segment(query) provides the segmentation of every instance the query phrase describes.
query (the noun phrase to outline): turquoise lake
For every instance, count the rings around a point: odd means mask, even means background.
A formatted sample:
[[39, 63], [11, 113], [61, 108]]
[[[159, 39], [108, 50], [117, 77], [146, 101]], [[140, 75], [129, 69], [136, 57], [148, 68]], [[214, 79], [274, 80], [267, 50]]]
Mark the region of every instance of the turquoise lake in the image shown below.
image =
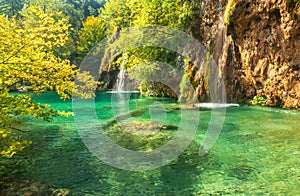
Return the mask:
[[[211, 116], [211, 109], [200, 110], [199, 125], [194, 139], [186, 150], [177, 158], [168, 164], [156, 169], [145, 171], [127, 171], [110, 166], [99, 159], [91, 152], [83, 142], [74, 123], [74, 117], [59, 117], [48, 123], [38, 119], [28, 118], [25, 125], [28, 132], [24, 133], [24, 137], [33, 141], [32, 145], [9, 160], [10, 164], [10, 171], [6, 174], [6, 178], [12, 178], [18, 181], [35, 181], [48, 184], [54, 187], [71, 189], [73, 195], [267, 195], [300, 195], [300, 112], [273, 108], [250, 106], [244, 106], [227, 108], [224, 124], [220, 135], [216, 143], [207, 155], [202, 157], [198, 155], [199, 147], [208, 127]], [[171, 139], [179, 125], [181, 110], [178, 103], [173, 99], [161, 98], [149, 98], [143, 97], [136, 93], [131, 94], [128, 106], [131, 112], [131, 117], [123, 120], [124, 126], [131, 130], [123, 132], [118, 124], [116, 110], [120, 109], [117, 102], [112, 101], [113, 93], [97, 93], [95, 100], [96, 113], [101, 126], [105, 127], [106, 134], [119, 145], [132, 150], [153, 150]], [[37, 102], [50, 104], [51, 108], [66, 111], [72, 111], [72, 100], [62, 101], [55, 93], [44, 93], [39, 96], [32, 97]], [[160, 123], [150, 123], [156, 118], [160, 118], [159, 113], [153, 114], [153, 105], [166, 111], [163, 115], [164, 121]], [[150, 133], [139, 130], [138, 127], [152, 127]], [[156, 131], [155, 127], [164, 126], [163, 131]], [[191, 110], [191, 117], [196, 112]], [[87, 108], [85, 112], [91, 112]]]

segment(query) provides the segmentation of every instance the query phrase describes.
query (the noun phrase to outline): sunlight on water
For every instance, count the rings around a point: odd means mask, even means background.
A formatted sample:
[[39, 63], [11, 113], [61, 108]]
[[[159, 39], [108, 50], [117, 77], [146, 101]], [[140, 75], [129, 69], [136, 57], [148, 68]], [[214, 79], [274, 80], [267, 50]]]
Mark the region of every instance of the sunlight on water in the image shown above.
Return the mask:
[[[224, 126], [220, 136], [216, 144], [206, 157], [198, 157], [199, 146], [204, 136], [210, 120], [210, 109], [201, 111], [199, 128], [194, 140], [183, 154], [170, 164], [157, 169], [143, 172], [134, 172], [117, 169], [103, 163], [88, 151], [87, 147], [83, 143], [74, 125], [73, 118], [60, 117], [49, 123], [38, 120], [28, 121], [27, 125], [31, 132], [26, 137], [32, 139], [34, 143], [23, 153], [8, 161], [15, 162], [15, 172], [6, 175], [21, 180], [38, 181], [57, 187], [71, 188], [73, 195], [199, 195], [203, 194], [222, 195], [254, 195], [265, 194], [300, 195], [300, 112], [268, 108], [243, 106], [234, 108], [228, 108]], [[111, 94], [97, 94], [95, 106], [100, 125], [105, 126], [106, 133], [118, 144], [131, 149], [147, 150], [156, 148], [172, 137], [180, 120], [180, 107], [174, 100], [161, 98], [147, 98], [141, 97], [137, 94], [131, 94], [129, 105], [131, 118], [116, 115], [117, 106], [112, 104]], [[49, 93], [34, 98], [39, 102], [48, 103], [55, 109], [72, 111], [72, 101], [62, 102], [55, 94]], [[154, 116], [161, 114], [165, 121], [152, 123]], [[155, 132], [158, 127], [163, 127], [159, 132]], [[124, 126], [127, 131], [121, 131]], [[88, 113], [90, 108], [85, 108]]]

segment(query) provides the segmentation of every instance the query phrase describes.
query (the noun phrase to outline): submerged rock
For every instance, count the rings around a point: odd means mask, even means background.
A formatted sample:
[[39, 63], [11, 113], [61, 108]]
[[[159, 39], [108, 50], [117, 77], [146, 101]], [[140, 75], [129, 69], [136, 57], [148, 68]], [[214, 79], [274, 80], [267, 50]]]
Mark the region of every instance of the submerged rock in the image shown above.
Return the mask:
[[67, 196], [71, 195], [71, 191], [69, 189], [63, 188], [59, 188], [61, 189], [57, 189], [53, 190], [51, 196]]
[[23, 182], [18, 182], [8, 183], [4, 186], [6, 187], [1, 187], [0, 195], [7, 196], [34, 196], [66, 196], [71, 195], [71, 191], [68, 189], [64, 188], [56, 189], [46, 184], [45, 184], [38, 182], [33, 182], [25, 181]]
[[148, 136], [153, 135], [160, 132], [162, 130], [173, 130], [177, 128], [176, 126], [166, 125], [160, 123], [149, 121], [139, 121], [137, 122], [128, 122], [120, 123], [119, 125], [122, 129], [124, 131], [129, 133], [133, 135], [142, 136]]

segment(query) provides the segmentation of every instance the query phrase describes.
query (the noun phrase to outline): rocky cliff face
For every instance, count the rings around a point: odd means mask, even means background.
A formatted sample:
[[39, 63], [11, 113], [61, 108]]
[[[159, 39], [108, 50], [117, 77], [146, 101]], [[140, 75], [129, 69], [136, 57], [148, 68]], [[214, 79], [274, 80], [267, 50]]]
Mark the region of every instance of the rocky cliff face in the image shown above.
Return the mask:
[[[207, 2], [204, 14], [201, 15], [202, 21], [200, 27], [201, 35], [200, 40], [210, 51], [214, 60], [219, 64], [219, 75], [223, 77], [225, 83], [228, 101], [235, 99], [241, 99], [245, 98], [250, 99], [257, 95], [267, 98], [267, 105], [274, 106], [292, 108], [300, 108], [300, 9], [298, 9], [295, 2], [291, 0], [241, 0], [235, 0], [236, 3], [225, 13], [229, 2], [225, 1], [212, 0]], [[230, 16], [227, 24], [224, 24], [224, 15]], [[204, 89], [202, 84], [198, 89]]]

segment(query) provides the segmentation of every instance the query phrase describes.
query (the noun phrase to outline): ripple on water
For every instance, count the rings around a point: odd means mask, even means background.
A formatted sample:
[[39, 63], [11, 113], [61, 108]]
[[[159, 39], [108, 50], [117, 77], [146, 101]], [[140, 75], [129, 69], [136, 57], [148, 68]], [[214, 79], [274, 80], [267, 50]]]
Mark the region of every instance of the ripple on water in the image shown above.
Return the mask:
[[[74, 195], [202, 195], [263, 195], [267, 194], [280, 195], [299, 195], [300, 159], [300, 113], [291, 111], [269, 108], [242, 106], [233, 108], [227, 108], [225, 123], [219, 139], [207, 156], [203, 157], [198, 156], [199, 146], [210, 121], [210, 110], [201, 111], [199, 129], [194, 141], [178, 158], [167, 165], [157, 169], [143, 172], [134, 172], [117, 169], [105, 164], [93, 155], [82, 142], [74, 124], [73, 118], [58, 118], [49, 124], [35, 119], [28, 125], [31, 130], [25, 137], [34, 141], [31, 147], [9, 160], [5, 160], [8, 169], [0, 172], [7, 172], [5, 178], [41, 182], [56, 187], [61, 187], [70, 189]], [[158, 147], [161, 143], [157, 142], [156, 145], [149, 146], [149, 142], [158, 140], [147, 140], [148, 136], [154, 136], [165, 132], [167, 136], [163, 141], [169, 140], [179, 123], [181, 107], [173, 100], [136, 97], [128, 102], [132, 111], [144, 111], [132, 116], [133, 119], [126, 120], [122, 119], [119, 126], [115, 120], [106, 130], [113, 140], [116, 135], [125, 136], [117, 142], [125, 146], [135, 145], [133, 138], [146, 138], [142, 144], [147, 146], [151, 149]], [[96, 100], [97, 115], [102, 123], [114, 118], [110, 103], [112, 94], [98, 94]], [[148, 110], [142, 110], [149, 107], [158, 100], [166, 109], [166, 122], [162, 125], [151, 123], [151, 116]], [[50, 102], [54, 109], [66, 110], [70, 111], [71, 104], [52, 97], [55, 95], [45, 93], [36, 99], [43, 103]], [[164, 125], [171, 126], [165, 129]], [[122, 125], [125, 131], [121, 131]]]

